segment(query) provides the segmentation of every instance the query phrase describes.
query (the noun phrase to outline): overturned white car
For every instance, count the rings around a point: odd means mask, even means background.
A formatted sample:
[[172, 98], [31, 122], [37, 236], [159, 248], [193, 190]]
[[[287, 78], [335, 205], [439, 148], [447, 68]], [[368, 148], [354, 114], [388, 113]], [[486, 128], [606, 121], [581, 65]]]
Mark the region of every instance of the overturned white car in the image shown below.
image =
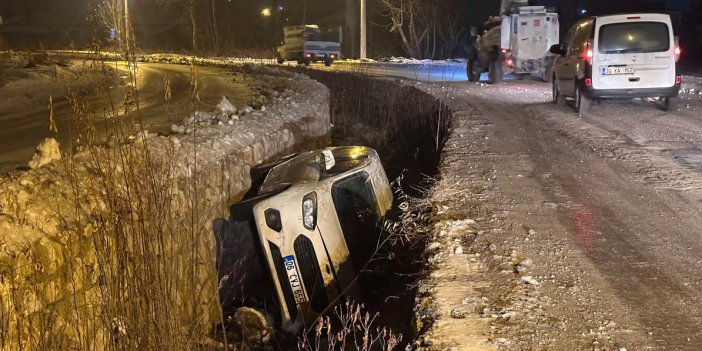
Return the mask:
[[228, 228], [218, 235], [218, 267], [220, 278], [220, 298], [225, 314], [243, 306], [253, 307], [265, 312], [272, 322], [288, 332], [295, 332], [312, 321], [332, 303], [352, 289], [358, 272], [369, 259], [378, 242], [381, 231], [380, 221], [393, 204], [392, 192], [387, 177], [375, 150], [361, 146], [336, 147], [290, 155], [276, 161], [255, 167], [251, 171], [252, 187], [241, 201], [231, 206]]

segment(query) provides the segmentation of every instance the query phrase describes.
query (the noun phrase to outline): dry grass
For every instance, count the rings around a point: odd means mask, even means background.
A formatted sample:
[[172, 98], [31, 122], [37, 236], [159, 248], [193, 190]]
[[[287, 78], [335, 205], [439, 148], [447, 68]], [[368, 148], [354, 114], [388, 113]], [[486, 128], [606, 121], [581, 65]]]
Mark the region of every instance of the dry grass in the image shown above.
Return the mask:
[[334, 306], [333, 317], [323, 316], [318, 319], [311, 333], [304, 333], [298, 341], [298, 350], [313, 351], [327, 350], [332, 351], [350, 350], [365, 351], [375, 350], [390, 351], [394, 350], [402, 340], [402, 335], [395, 334], [391, 329], [374, 325], [378, 314], [372, 314], [366, 310], [363, 304], [358, 304], [349, 299], [345, 303]]
[[[213, 209], [201, 198], [197, 164], [186, 165], [191, 175], [184, 178], [171, 149], [164, 154], [154, 155], [144, 137], [138, 110], [138, 91], [133, 87], [123, 101], [113, 101], [104, 125], [96, 126], [85, 102], [75, 96], [69, 98], [79, 130], [75, 131], [72, 140], [81, 140], [80, 145], [68, 146], [73, 150], [82, 150], [79, 154], [66, 157], [56, 167], [56, 183], [70, 189], [64, 192], [69, 204], [57, 201], [54, 214], [59, 218], [58, 233], [49, 233], [43, 241], [20, 252], [14, 252], [0, 262], [6, 299], [0, 299], [0, 349], [44, 350], [202, 350], [208, 342], [212, 326], [219, 319], [214, 260], [214, 239], [210, 226]], [[100, 128], [115, 141], [105, 146], [97, 136]], [[96, 81], [99, 92], [108, 94], [111, 81]], [[131, 62], [128, 68], [130, 82], [136, 82], [136, 63]], [[96, 65], [105, 65], [99, 61], [92, 61]], [[191, 88], [196, 97], [197, 86]]]

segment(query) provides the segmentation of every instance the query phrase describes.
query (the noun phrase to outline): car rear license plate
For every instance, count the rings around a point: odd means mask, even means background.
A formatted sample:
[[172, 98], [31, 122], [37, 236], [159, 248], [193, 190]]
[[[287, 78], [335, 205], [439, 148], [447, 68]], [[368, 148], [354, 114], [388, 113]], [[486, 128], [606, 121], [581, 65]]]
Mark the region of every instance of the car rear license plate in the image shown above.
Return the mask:
[[292, 291], [296, 304], [300, 304], [306, 301], [305, 295], [302, 288], [301, 283], [300, 277], [297, 269], [295, 261], [294, 256], [290, 255], [283, 258], [286, 271]]
[[602, 70], [602, 75], [614, 75], [633, 74], [635, 70], [631, 67], [603, 67]]

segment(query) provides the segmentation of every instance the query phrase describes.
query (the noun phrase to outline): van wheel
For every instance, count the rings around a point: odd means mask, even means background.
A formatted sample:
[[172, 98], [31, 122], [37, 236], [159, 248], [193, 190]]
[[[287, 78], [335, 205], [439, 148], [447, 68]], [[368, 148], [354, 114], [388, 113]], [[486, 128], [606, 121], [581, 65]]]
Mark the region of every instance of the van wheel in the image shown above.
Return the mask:
[[492, 84], [498, 84], [502, 82], [503, 76], [502, 66], [500, 62], [498, 61], [493, 61], [490, 63], [489, 72], [489, 79]]
[[277, 63], [279, 64], [283, 64], [285, 61], [282, 57], [278, 56], [276, 59]]
[[662, 105], [663, 110], [666, 111], [675, 111], [677, 110], [677, 106], [678, 98], [676, 97], [664, 97], [660, 98]]
[[565, 98], [560, 92], [558, 88], [558, 86], [554, 76], [554, 79], [552, 79], [552, 102], [557, 105], [564, 105], [565, 103]]
[[583, 95], [581, 90], [580, 87], [576, 87], [575, 98], [574, 108], [575, 112], [581, 113], [589, 111], [591, 103], [591, 102], [588, 98]]
[[324, 61], [324, 65], [328, 67], [331, 66], [333, 61], [330, 59], [325, 59]]

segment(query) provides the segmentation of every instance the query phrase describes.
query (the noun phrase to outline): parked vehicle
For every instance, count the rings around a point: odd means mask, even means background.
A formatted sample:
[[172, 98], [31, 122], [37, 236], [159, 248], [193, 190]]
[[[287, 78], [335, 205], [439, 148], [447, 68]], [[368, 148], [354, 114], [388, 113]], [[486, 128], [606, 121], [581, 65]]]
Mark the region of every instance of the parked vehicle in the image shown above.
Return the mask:
[[369, 260], [381, 232], [380, 221], [392, 205], [393, 198], [389, 182], [375, 150], [361, 146], [345, 146], [294, 154], [251, 169], [252, 186], [242, 200], [230, 207], [230, 229], [218, 241], [218, 267], [220, 279], [220, 297], [225, 313], [242, 306], [253, 307], [265, 311], [283, 331], [296, 332], [304, 325], [308, 325], [335, 300], [357, 288], [354, 283], [358, 271]]
[[287, 60], [294, 60], [301, 64], [309, 65], [312, 62], [322, 61], [326, 66], [330, 66], [334, 61], [340, 58], [341, 40], [341, 29], [332, 27], [327, 28], [314, 25], [296, 25], [283, 27], [284, 37], [283, 45], [278, 48], [277, 57], [277, 62], [281, 64]]
[[550, 79], [553, 56], [549, 51], [550, 46], [559, 42], [559, 27], [558, 14], [543, 6], [527, 6], [527, 1], [517, 1], [503, 0], [501, 16], [492, 18], [486, 22], [487, 31], [476, 40], [473, 51], [467, 62], [467, 74], [469, 81], [475, 82], [479, 80], [481, 73], [487, 71], [490, 83], [501, 83], [504, 74], [515, 74], [519, 78], [536, 72], [546, 81]]
[[560, 56], [555, 60], [553, 75], [553, 103], [562, 104], [566, 98], [571, 98], [576, 112], [588, 110], [591, 100], [623, 98], [654, 98], [660, 100], [663, 109], [670, 110], [674, 108], [682, 77], [676, 72], [676, 63], [680, 54], [669, 15], [665, 14], [645, 14], [641, 13], [589, 17], [578, 22], [567, 32], [564, 44], [552, 46], [550, 51]]

